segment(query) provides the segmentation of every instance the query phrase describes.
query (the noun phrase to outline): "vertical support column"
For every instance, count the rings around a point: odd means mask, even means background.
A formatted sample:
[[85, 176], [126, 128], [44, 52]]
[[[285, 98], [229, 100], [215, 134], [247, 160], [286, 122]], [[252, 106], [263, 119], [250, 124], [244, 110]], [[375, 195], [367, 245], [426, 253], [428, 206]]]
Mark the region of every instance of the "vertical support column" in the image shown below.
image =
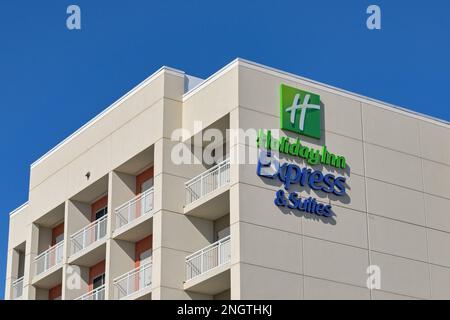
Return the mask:
[[[28, 204], [24, 204], [9, 215], [9, 229], [7, 259], [5, 291], [4, 299], [13, 299], [13, 294], [12, 283], [16, 280], [24, 276], [25, 268], [25, 251], [27, 246], [28, 232], [27, 227], [29, 223], [27, 218], [28, 208]], [[22, 288], [21, 287], [23, 293], [23, 286]]]
[[13, 281], [17, 279], [18, 272], [19, 266], [19, 253], [13, 248], [9, 248], [8, 253], [7, 261], [6, 280], [6, 284], [5, 288], [4, 299], [7, 300], [13, 299], [12, 295], [13, 293], [12, 286], [11, 286]]
[[153, 248], [152, 299], [191, 299], [196, 296], [183, 290], [186, 273], [185, 257], [191, 253], [208, 244], [212, 237], [212, 222], [201, 219], [184, 216], [185, 192], [184, 183], [196, 175], [193, 165], [176, 165], [171, 158], [172, 147], [178, 142], [170, 140], [173, 131], [182, 127], [182, 97], [184, 93], [185, 77], [184, 73], [173, 70], [164, 70], [164, 75], [163, 113], [161, 138], [154, 145], [154, 184], [155, 196], [154, 201], [155, 209], [153, 227]]
[[152, 280], [153, 286], [152, 299], [210, 299], [210, 296], [191, 293], [184, 290], [184, 283], [186, 279], [186, 268], [185, 257], [211, 243], [213, 239], [213, 221], [184, 215], [185, 188], [184, 184], [191, 176], [186, 176], [193, 167], [186, 165], [176, 165], [172, 163], [170, 156], [172, 148], [175, 143], [164, 137], [155, 144], [155, 202], [154, 229], [153, 268]]
[[67, 277], [68, 257], [69, 259], [70, 251], [70, 236], [68, 227], [69, 215], [69, 202], [67, 199], [64, 204], [64, 236], [63, 253], [63, 257], [62, 264], [63, 262], [62, 275], [62, 283], [61, 298], [62, 300], [66, 300]]
[[82, 202], [71, 200], [66, 200], [65, 205], [64, 233], [65, 235], [65, 253], [62, 280], [62, 299], [67, 300], [71, 300], [76, 298], [87, 291], [87, 284], [89, 271], [88, 268], [81, 267], [74, 265], [70, 265], [69, 263], [71, 252], [71, 245], [70, 236], [79, 230], [90, 222], [91, 212], [90, 205]]
[[109, 183], [108, 200], [109, 212], [108, 233], [112, 237], [107, 241], [106, 254], [105, 276], [106, 288], [106, 299], [115, 299], [119, 298], [115, 295], [114, 280], [115, 278], [133, 269], [134, 265], [134, 243], [113, 239], [113, 234], [117, 227], [115, 213], [115, 209], [135, 196], [136, 180], [135, 176], [123, 173], [112, 171], [109, 176]]
[[230, 279], [230, 300], [237, 300], [241, 298], [241, 289], [240, 267], [239, 263], [240, 259], [239, 220], [239, 206], [240, 202], [239, 193], [239, 164], [242, 156], [240, 150], [240, 136], [236, 134], [239, 129], [239, 109], [234, 109], [230, 114], [230, 129], [235, 133], [230, 136], [230, 219], [230, 252], [231, 256]]
[[27, 228], [27, 234], [28, 234], [26, 243], [27, 243], [25, 255], [24, 285], [23, 294], [23, 299], [36, 300], [36, 289], [32, 285], [32, 280], [35, 273], [35, 267], [34, 260], [37, 255], [38, 250], [39, 234], [39, 227], [33, 223], [30, 223]]
[[[118, 277], [134, 269], [135, 247], [134, 243], [127, 241], [110, 239], [108, 251], [107, 262], [109, 261], [109, 290], [107, 298], [110, 299], [119, 299], [118, 290], [115, 289], [113, 280]], [[122, 289], [127, 289], [131, 288], [127, 284], [127, 287]], [[134, 278], [131, 280], [135, 280]]]
[[[117, 226], [115, 213], [115, 209], [135, 197], [136, 190], [136, 177], [132, 175], [113, 171], [111, 174], [111, 184], [109, 192], [111, 201], [111, 207], [110, 211], [111, 215], [111, 235], [118, 226]], [[129, 214], [131, 209], [128, 209]]]
[[111, 276], [111, 245], [114, 220], [114, 210], [112, 198], [113, 198], [113, 172], [108, 172], [108, 200], [107, 204], [108, 208], [106, 239], [105, 267], [105, 300], [113, 299], [113, 280]]

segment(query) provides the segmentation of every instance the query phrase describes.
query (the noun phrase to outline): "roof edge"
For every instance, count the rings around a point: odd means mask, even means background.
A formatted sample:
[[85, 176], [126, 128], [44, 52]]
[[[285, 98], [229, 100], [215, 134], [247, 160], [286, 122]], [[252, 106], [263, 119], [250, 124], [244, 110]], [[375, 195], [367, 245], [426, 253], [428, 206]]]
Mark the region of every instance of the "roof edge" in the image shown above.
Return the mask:
[[212, 74], [197, 85], [187, 92], [183, 94], [182, 98], [183, 102], [200, 90], [205, 86], [209, 85], [211, 83], [222, 75], [228, 71], [242, 60], [240, 58], [236, 58], [229, 63], [224, 66], [217, 71]]
[[238, 57], [207, 78], [202, 82], [183, 95], [183, 101], [188, 99], [197, 92], [210, 84], [233, 67], [236, 65], [240, 65], [256, 69], [263, 72], [276, 73], [280, 74], [295, 81], [301, 81], [308, 82], [309, 85], [318, 86], [326, 90], [332, 91], [332, 93], [339, 94], [360, 102], [375, 105], [382, 108], [391, 110], [398, 113], [406, 113], [420, 119], [439, 125], [450, 126], [450, 121], [445, 120], [415, 111], [411, 110], [410, 109], [385, 102], [343, 89], [326, 84], [288, 72]]
[[324, 87], [330, 90], [336, 91], [338, 93], [352, 96], [349, 98], [360, 100], [360, 102], [365, 102], [374, 103], [380, 106], [392, 108], [395, 109], [392, 111], [400, 111], [408, 113], [427, 120], [431, 120], [434, 122], [438, 122], [447, 126], [450, 126], [450, 121], [445, 120], [415, 111], [409, 109], [404, 107], [399, 106], [376, 99], [372, 98], [340, 88], [325, 84], [321, 82], [300, 76], [284, 71], [271, 67], [248, 60], [240, 58], [237, 58], [236, 61], [243, 64], [273, 72], [280, 73], [286, 76], [296, 79], [308, 82], [318, 86]]
[[[359, 100], [360, 102], [374, 104], [380, 107], [401, 113], [406, 113], [413, 116], [433, 123], [439, 125], [450, 126], [450, 122], [446, 120], [438, 118], [385, 102], [359, 94], [329, 85], [278, 69], [238, 57], [217, 71], [190, 90], [182, 95], [183, 102], [200, 90], [211, 83], [237, 64], [257, 69], [264, 72], [274, 72], [296, 80], [304, 81], [309, 83], [332, 91], [335, 93], [347, 96], [351, 99]], [[43, 155], [31, 164], [30, 168], [34, 167], [47, 158], [63, 145], [74, 138], [115, 108], [126, 99], [131, 96], [158, 76], [164, 71], [168, 72], [175, 75], [185, 75], [185, 72], [177, 69], [166, 66], [162, 66], [150, 76], [141, 82], [97, 115], [82, 126]]]
[[63, 145], [71, 140], [81, 133], [104, 116], [116, 108], [121, 103], [144, 87], [146, 85], [152, 81], [164, 71], [174, 75], [185, 75], [185, 72], [177, 69], [166, 66], [163, 66], [156, 71], [118, 99], [90, 120], [56, 145], [40, 157], [30, 165], [31, 169], [47, 158]]
[[9, 213], [10, 218], [16, 214], [21, 212], [20, 211], [28, 206], [29, 202], [28, 201], [24, 203]]

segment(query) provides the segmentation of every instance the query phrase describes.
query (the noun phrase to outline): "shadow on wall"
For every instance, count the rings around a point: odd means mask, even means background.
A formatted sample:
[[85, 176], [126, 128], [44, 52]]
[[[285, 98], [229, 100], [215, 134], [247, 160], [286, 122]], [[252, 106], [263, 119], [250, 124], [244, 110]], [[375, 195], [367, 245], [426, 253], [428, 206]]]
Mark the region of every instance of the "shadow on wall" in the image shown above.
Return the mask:
[[[316, 198], [319, 202], [332, 205], [331, 201], [337, 201], [344, 204], [351, 204], [351, 199], [347, 193], [345, 196], [338, 196], [334, 194], [326, 193], [320, 190], [313, 190], [308, 186], [302, 186], [299, 184], [291, 184], [289, 188], [288, 192], [297, 192], [301, 198], [307, 198], [309, 197]], [[305, 216], [305, 218], [321, 221], [325, 223], [336, 224], [336, 222], [333, 217], [337, 215], [332, 211], [332, 216], [330, 217], [325, 217], [303, 212], [295, 209], [290, 209], [286, 207], [279, 207], [280, 211], [286, 214], [290, 213], [296, 216]], [[258, 178], [265, 184], [270, 186], [279, 188], [281, 190], [285, 190], [282, 182], [277, 179], [270, 179], [262, 177]], [[345, 184], [346, 190], [351, 190], [351, 189], [347, 182]], [[274, 199], [275, 197], [275, 189], [274, 191]]]
[[[291, 184], [288, 191], [291, 192], [297, 192], [303, 197], [305, 196], [305, 192], [309, 196], [317, 198], [321, 202], [325, 203], [329, 203], [330, 200], [339, 202], [345, 204], [351, 204], [351, 199], [347, 193], [343, 196], [338, 196], [334, 194], [327, 193], [320, 190], [312, 190], [308, 185], [302, 186], [299, 184]], [[261, 181], [265, 184], [273, 187], [277, 187], [281, 189], [284, 189], [282, 182], [276, 178], [272, 179], [258, 176]], [[346, 190], [351, 190], [350, 186], [346, 180], [345, 185]], [[256, 165], [255, 167], [255, 173], [256, 171]]]
[[295, 209], [289, 209], [288, 207], [284, 207], [278, 206], [278, 209], [284, 214], [288, 214], [293, 215], [300, 218], [303, 217], [309, 220], [319, 221], [325, 224], [336, 225], [337, 223], [336, 219], [334, 218], [336, 215], [332, 210], [331, 215], [332, 216], [328, 217], [320, 216], [315, 214], [309, 213]]

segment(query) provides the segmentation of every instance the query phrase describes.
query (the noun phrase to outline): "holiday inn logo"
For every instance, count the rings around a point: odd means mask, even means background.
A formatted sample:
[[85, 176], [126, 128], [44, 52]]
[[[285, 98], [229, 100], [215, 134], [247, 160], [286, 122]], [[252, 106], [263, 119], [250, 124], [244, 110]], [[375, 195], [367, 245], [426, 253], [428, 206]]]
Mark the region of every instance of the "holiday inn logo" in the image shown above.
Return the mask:
[[281, 129], [288, 130], [303, 135], [318, 139], [320, 139], [321, 133], [321, 115], [320, 96], [309, 92], [281, 84], [280, 87], [280, 125]]

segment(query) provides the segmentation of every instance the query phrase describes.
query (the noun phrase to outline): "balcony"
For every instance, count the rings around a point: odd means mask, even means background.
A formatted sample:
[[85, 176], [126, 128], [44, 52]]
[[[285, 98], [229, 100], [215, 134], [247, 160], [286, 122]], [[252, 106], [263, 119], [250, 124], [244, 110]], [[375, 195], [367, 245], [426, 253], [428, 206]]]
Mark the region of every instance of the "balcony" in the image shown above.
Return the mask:
[[36, 271], [36, 276], [41, 274], [62, 262], [64, 241], [60, 241], [60, 242], [38, 255], [35, 259]]
[[102, 239], [106, 236], [107, 226], [107, 215], [104, 216], [88, 225], [74, 234], [70, 237], [71, 241], [71, 253], [72, 255], [86, 248], [96, 242]]
[[105, 300], [105, 285], [103, 285], [99, 287], [75, 299], [76, 300]]
[[184, 284], [184, 289], [190, 291], [205, 294], [214, 295], [229, 289], [230, 287], [230, 272], [231, 250], [231, 240], [230, 236], [228, 236], [186, 257], [186, 264], [187, 270], [186, 281]]
[[230, 177], [230, 161], [231, 160], [227, 159], [218, 164], [213, 167], [190, 180], [186, 184], [186, 206], [194, 202], [225, 185], [229, 183]]
[[23, 284], [24, 278], [23, 276], [19, 278], [12, 282], [11, 286], [12, 290], [12, 299], [15, 300], [16, 300], [22, 297], [23, 291]]
[[34, 261], [35, 267], [35, 275], [32, 279], [32, 284], [36, 287], [48, 289], [53, 287], [61, 282], [62, 274], [62, 268], [64, 245], [64, 240], [59, 242], [55, 245], [46, 250], [37, 256]]
[[187, 273], [187, 281], [199, 276], [213, 269], [225, 264], [230, 261], [231, 256], [230, 247], [230, 235], [186, 257]]
[[146, 264], [134, 269], [123, 275], [117, 278], [113, 281], [115, 293], [115, 299], [125, 299], [131, 296], [141, 292], [143, 293], [145, 288], [150, 288], [151, 284], [152, 264], [147, 262]]
[[230, 179], [230, 160], [226, 159], [213, 167], [190, 180], [185, 185], [185, 197], [186, 195], [184, 212], [187, 214], [203, 218], [216, 219], [227, 213], [228, 213], [229, 203], [229, 194], [228, 190]]
[[153, 208], [154, 189], [152, 188], [137, 196], [131, 200], [126, 203], [115, 209], [116, 225], [115, 223], [116, 228], [120, 228], [129, 224], [136, 219], [152, 212]]

